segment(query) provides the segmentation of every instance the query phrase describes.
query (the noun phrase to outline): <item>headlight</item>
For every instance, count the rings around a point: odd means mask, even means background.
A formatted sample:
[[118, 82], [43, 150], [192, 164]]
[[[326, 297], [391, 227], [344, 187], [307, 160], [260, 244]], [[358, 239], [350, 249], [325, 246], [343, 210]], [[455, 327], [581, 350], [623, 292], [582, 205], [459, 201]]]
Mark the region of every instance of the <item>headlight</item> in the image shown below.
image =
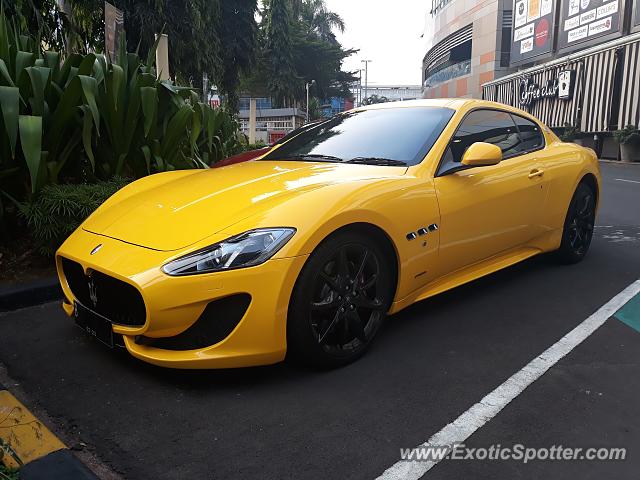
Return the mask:
[[273, 256], [297, 231], [293, 228], [267, 228], [252, 230], [238, 235], [175, 260], [163, 266], [162, 271], [169, 275], [176, 276], [213, 272], [259, 265]]

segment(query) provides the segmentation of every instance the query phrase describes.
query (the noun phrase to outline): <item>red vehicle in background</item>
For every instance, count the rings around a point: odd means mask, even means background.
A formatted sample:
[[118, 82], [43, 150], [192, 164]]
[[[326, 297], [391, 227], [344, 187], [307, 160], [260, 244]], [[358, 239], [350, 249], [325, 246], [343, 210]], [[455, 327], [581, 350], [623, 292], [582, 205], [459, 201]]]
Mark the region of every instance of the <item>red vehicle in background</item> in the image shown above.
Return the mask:
[[229, 157], [218, 162], [211, 163], [211, 168], [218, 168], [226, 166], [244, 162], [252, 160], [259, 157], [269, 151], [273, 146], [267, 146], [262, 148], [243, 152], [239, 154]]
[[283, 143], [314, 126], [322, 122], [317, 120], [316, 122], [312, 122], [292, 131], [275, 142], [262, 148], [248, 151], [232, 156], [215, 163], [211, 164], [211, 168], [218, 168], [253, 160], [265, 154], [274, 147]]

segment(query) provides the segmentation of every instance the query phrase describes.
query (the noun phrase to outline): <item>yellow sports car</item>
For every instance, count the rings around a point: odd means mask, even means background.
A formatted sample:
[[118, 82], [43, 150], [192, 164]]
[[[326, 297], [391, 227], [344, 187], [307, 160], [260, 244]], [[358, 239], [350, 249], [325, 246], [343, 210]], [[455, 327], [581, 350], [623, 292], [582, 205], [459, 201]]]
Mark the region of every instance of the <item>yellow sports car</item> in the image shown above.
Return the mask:
[[319, 123], [273, 149], [257, 160], [216, 169], [177, 171], [153, 175], [132, 183], [111, 197], [72, 234], [57, 252], [57, 268], [66, 299], [62, 306], [78, 325], [110, 346], [122, 345], [136, 358], [158, 365], [177, 368], [227, 368], [277, 363], [287, 356], [319, 366], [338, 366], [357, 359], [369, 347], [385, 317], [414, 303], [543, 252], [555, 252], [561, 262], [579, 262], [589, 251], [600, 189], [599, 165], [593, 150], [561, 142], [551, 130], [523, 111], [487, 101], [455, 99], [392, 103], [356, 109]]

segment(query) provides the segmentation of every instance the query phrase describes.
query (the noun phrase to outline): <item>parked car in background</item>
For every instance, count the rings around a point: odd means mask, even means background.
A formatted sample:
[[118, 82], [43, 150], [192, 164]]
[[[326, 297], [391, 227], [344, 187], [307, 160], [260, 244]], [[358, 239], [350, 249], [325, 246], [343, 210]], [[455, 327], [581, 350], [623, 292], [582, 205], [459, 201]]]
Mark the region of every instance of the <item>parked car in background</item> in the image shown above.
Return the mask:
[[218, 168], [253, 160], [269, 152], [272, 148], [285, 142], [314, 126], [321, 122], [316, 121], [307, 124], [292, 131], [275, 142], [262, 148], [246, 151], [222, 160], [211, 164], [211, 168]]

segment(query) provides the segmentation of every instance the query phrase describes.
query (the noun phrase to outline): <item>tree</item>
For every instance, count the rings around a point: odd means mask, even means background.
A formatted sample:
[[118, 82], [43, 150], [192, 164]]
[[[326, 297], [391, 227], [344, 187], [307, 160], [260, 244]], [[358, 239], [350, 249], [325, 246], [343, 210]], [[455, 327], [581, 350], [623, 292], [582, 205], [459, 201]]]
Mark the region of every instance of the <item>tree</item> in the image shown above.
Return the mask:
[[95, 51], [102, 51], [104, 47], [104, 0], [59, 0], [60, 10], [63, 21], [62, 25], [66, 42], [66, 52], [78, 52], [84, 54]]
[[202, 74], [206, 72], [210, 78], [219, 78], [221, 61], [220, 25], [221, 15], [220, 0], [113, 0], [114, 5], [124, 11], [127, 41], [131, 45], [139, 45], [139, 51], [142, 56], [146, 56], [155, 43], [155, 34], [162, 32], [169, 36], [169, 60], [171, 73], [180, 83], [192, 85], [197, 88], [202, 87]]
[[223, 47], [221, 54], [222, 62], [218, 85], [221, 91], [225, 95], [227, 107], [235, 113], [238, 109], [238, 90], [241, 79], [241, 73], [248, 74], [255, 63], [258, 33], [258, 28], [255, 18], [257, 7], [257, 0], [248, 0], [226, 1], [222, 0], [222, 16], [220, 34]]
[[3, 7], [9, 18], [13, 19], [17, 27], [40, 36], [45, 48], [57, 51], [61, 51], [85, 53], [102, 50], [104, 43], [103, 0], [0, 0]]
[[345, 31], [345, 24], [342, 18], [336, 13], [328, 10], [324, 0], [291, 0], [298, 5], [296, 12], [298, 10], [300, 21], [307, 26], [309, 33], [313, 32], [321, 39], [335, 44], [337, 41], [333, 31], [335, 29], [341, 32]]
[[283, 106], [291, 104], [294, 97], [297, 84], [301, 81], [296, 74], [293, 63], [290, 5], [290, 0], [270, 0], [266, 14], [265, 34], [266, 40], [266, 56], [268, 60], [268, 70], [269, 76], [268, 87], [277, 106]]
[[[297, 74], [302, 78], [301, 85], [315, 79], [314, 94], [321, 98], [342, 97], [349, 97], [351, 93], [349, 87], [358, 79], [352, 74], [341, 70], [344, 59], [353, 54], [355, 50], [345, 50], [339, 44], [326, 41], [311, 33], [305, 33], [304, 27], [295, 29], [293, 49], [294, 63]], [[301, 99], [305, 92], [298, 92], [297, 98]]]
[[[316, 80], [312, 94], [322, 98], [351, 96], [350, 87], [357, 79], [353, 73], [341, 71], [344, 59], [353, 54], [356, 50], [344, 50], [332, 33], [332, 28], [343, 29], [345, 24], [338, 15], [328, 11], [323, 0], [286, 0], [289, 7], [290, 19], [287, 29], [294, 75], [291, 84], [287, 86], [287, 95], [295, 101], [302, 102], [306, 94], [304, 84]], [[243, 81], [243, 87], [252, 92], [260, 91], [259, 85], [262, 78], [272, 78], [273, 74], [272, 56], [271, 51], [263, 49], [251, 76]], [[263, 0], [261, 33], [267, 41], [274, 34], [271, 13], [277, 0]]]

